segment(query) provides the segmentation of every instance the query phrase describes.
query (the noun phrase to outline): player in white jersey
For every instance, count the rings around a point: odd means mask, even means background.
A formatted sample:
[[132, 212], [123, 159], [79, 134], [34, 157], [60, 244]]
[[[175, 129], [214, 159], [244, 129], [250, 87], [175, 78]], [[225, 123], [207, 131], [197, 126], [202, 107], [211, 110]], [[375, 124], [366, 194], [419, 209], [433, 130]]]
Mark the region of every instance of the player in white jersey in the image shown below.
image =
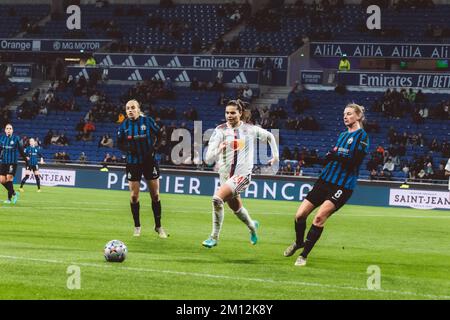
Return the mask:
[[212, 232], [209, 238], [201, 243], [204, 247], [211, 248], [217, 245], [218, 240], [224, 217], [224, 203], [227, 203], [230, 208], [240, 220], [246, 224], [250, 231], [250, 240], [253, 245], [257, 243], [258, 238], [256, 233], [259, 223], [251, 218], [247, 210], [243, 205], [239, 194], [247, 188], [250, 183], [254, 160], [255, 140], [258, 139], [269, 144], [271, 149], [272, 157], [268, 162], [271, 166], [277, 163], [279, 158], [279, 153], [274, 135], [268, 131], [254, 125], [248, 124], [241, 120], [244, 112], [244, 103], [239, 100], [232, 100], [227, 103], [225, 114], [227, 122], [217, 127], [214, 131], [210, 139], [205, 161], [212, 164], [215, 160], [219, 168], [220, 182], [220, 187], [215, 193], [213, 197], [213, 212], [212, 217], [213, 221]]

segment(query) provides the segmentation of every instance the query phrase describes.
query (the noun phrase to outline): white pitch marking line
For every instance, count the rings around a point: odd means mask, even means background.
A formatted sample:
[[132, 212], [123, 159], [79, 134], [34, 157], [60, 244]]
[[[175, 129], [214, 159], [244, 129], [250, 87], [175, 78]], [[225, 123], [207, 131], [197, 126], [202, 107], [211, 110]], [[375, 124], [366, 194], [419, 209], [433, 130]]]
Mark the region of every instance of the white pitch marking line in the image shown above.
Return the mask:
[[[405, 291], [389, 290], [382, 289], [374, 290], [370, 290], [366, 288], [362, 288], [347, 286], [341, 286], [317, 283], [309, 282], [304, 282], [288, 281], [268, 279], [235, 277], [223, 275], [206, 274], [202, 273], [185, 272], [168, 270], [153, 269], [130, 267], [119, 267], [123, 270], [145, 272], [170, 274], [190, 276], [205, 278], [209, 278], [244, 281], [290, 285], [299, 286], [321, 287], [336, 290], [347, 290], [368, 292], [375, 293], [385, 293], [423, 297], [433, 299], [450, 299], [450, 296], [446, 296], [426, 294]], [[110, 266], [91, 263], [68, 262], [46, 259], [30, 258], [14, 256], [0, 255], [0, 258], [14, 260], [19, 260], [50, 263], [58, 264], [75, 265], [99, 268], [110, 268]]]

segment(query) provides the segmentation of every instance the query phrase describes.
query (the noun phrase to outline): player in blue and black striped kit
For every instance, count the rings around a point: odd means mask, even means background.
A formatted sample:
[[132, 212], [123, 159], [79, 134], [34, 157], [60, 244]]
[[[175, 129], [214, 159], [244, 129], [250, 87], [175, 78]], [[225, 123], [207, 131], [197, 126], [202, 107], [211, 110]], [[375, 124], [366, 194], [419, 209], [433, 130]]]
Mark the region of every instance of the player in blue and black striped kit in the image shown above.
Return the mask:
[[19, 152], [27, 164], [27, 159], [22, 145], [19, 137], [14, 135], [13, 134], [13, 128], [11, 124], [7, 124], [5, 127], [5, 134], [0, 137], [1, 158], [0, 165], [0, 183], [7, 189], [8, 193], [8, 200], [5, 200], [4, 203], [11, 203], [15, 204], [17, 202], [19, 194], [14, 191], [13, 182], [17, 168], [18, 156]]
[[118, 131], [117, 140], [119, 149], [125, 152], [127, 156], [126, 173], [131, 194], [130, 204], [135, 226], [134, 236], [140, 236], [141, 229], [140, 220], [140, 206], [139, 199], [140, 183], [142, 176], [146, 179], [152, 201], [152, 207], [155, 224], [155, 230], [158, 234], [160, 238], [167, 238], [167, 235], [161, 225], [161, 205], [159, 191], [159, 181], [160, 173], [158, 165], [155, 159], [155, 152], [160, 141], [160, 129], [153, 118], [145, 116], [141, 111], [139, 102], [136, 100], [129, 100], [126, 105], [126, 113], [128, 118], [123, 121]]
[[26, 147], [24, 151], [28, 159], [28, 164], [26, 167], [26, 172], [24, 178], [22, 179], [19, 191], [24, 192], [23, 186], [29, 178], [32, 172], [34, 174], [38, 191], [41, 192], [40, 184], [39, 163], [40, 159], [40, 165], [44, 163], [42, 154], [40, 148], [36, 143], [36, 142], [33, 138], [29, 138], [29, 142], [30, 146]]
[[[330, 216], [344, 205], [350, 198], [356, 185], [359, 173], [359, 168], [365, 156], [368, 152], [369, 144], [369, 138], [366, 132], [362, 127], [362, 123], [364, 119], [364, 108], [354, 103], [347, 105], [344, 111], [344, 123], [348, 130], [341, 133], [336, 144], [333, 149], [328, 152], [325, 159], [326, 165], [319, 178], [298, 209], [295, 218], [295, 223], [296, 241], [289, 246], [284, 253], [285, 257], [291, 256], [300, 248], [304, 248], [302, 252], [295, 262], [295, 266], [302, 266], [306, 265], [306, 258], [320, 237], [325, 223]], [[306, 226], [306, 220], [308, 216], [315, 208], [320, 207], [309, 230], [305, 241], [304, 237]]]

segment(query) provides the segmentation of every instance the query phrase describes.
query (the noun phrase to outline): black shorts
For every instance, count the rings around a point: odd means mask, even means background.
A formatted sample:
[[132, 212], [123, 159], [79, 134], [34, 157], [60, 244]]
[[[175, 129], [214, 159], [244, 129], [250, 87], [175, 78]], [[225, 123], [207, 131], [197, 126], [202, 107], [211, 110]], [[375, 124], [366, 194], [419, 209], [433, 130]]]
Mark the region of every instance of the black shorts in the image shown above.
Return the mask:
[[332, 202], [335, 206], [337, 211], [349, 200], [354, 190], [346, 189], [337, 185], [329, 183], [319, 179], [315, 184], [312, 190], [307, 194], [306, 199], [312, 203], [316, 207], [320, 206], [324, 201], [328, 200]]
[[26, 166], [26, 170], [34, 172], [39, 170], [39, 166], [37, 164], [35, 165], [28, 165]]
[[0, 175], [4, 176], [9, 175], [15, 176], [17, 168], [17, 164], [1, 164], [0, 167]]
[[126, 167], [126, 173], [128, 181], [140, 181], [143, 175], [146, 180], [152, 180], [159, 179], [160, 175], [159, 165], [155, 162], [151, 163], [139, 164], [127, 164]]

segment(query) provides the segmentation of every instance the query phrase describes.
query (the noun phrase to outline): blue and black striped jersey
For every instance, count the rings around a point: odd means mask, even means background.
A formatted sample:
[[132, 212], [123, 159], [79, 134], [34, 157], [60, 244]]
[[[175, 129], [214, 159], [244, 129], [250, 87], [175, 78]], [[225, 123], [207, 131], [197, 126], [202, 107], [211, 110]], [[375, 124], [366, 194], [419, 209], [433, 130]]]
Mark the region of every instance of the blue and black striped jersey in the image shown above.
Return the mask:
[[145, 116], [140, 116], [135, 120], [128, 119], [124, 120], [119, 128], [117, 136], [118, 147], [127, 153], [127, 164], [142, 164], [146, 158], [152, 155], [158, 142], [158, 137], [160, 128], [153, 118]]
[[[335, 146], [334, 158], [324, 168], [319, 178], [325, 182], [334, 184], [352, 190], [355, 188], [359, 174], [359, 168], [363, 158], [368, 153], [369, 143], [369, 138], [365, 130], [359, 129], [351, 133], [347, 131], [341, 133]], [[352, 165], [347, 165], [358, 158], [358, 160]]]
[[10, 136], [3, 135], [0, 137], [1, 159], [1, 164], [17, 164], [18, 160], [18, 156], [19, 152], [25, 160], [25, 156], [22, 144], [19, 137], [14, 135]]
[[42, 154], [39, 146], [31, 147], [33, 146], [29, 146], [25, 148], [25, 153], [27, 157], [29, 157], [28, 163], [30, 166], [34, 166], [37, 165], [40, 159], [44, 157], [43, 156]]

